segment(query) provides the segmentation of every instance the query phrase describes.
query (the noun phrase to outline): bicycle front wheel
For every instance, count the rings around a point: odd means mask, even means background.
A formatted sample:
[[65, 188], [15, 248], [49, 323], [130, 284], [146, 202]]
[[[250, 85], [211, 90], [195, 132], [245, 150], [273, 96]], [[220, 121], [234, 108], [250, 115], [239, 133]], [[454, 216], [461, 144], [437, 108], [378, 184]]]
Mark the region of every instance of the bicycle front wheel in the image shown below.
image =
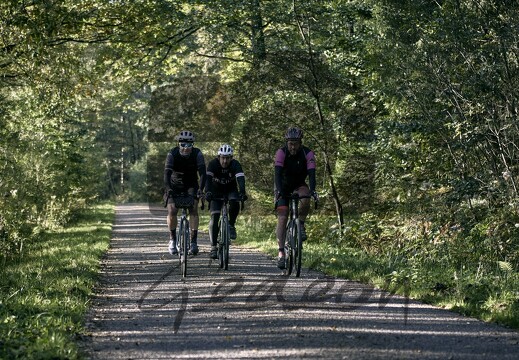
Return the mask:
[[294, 231], [294, 246], [293, 250], [294, 256], [294, 262], [296, 273], [296, 277], [300, 276], [302, 260], [302, 253], [303, 249], [301, 229], [301, 225], [299, 220], [298, 218], [295, 222]]
[[226, 270], [228, 269], [229, 257], [229, 242], [230, 230], [228, 221], [223, 217], [220, 222], [220, 233], [218, 253], [219, 263], [220, 267]]
[[187, 263], [189, 247], [189, 239], [190, 235], [189, 228], [189, 221], [184, 217], [181, 221], [181, 229], [180, 233], [181, 241], [180, 246], [181, 244], [181, 252], [180, 250], [181, 258], [181, 274], [184, 279], [187, 275]]
[[223, 268], [228, 271], [229, 259], [229, 255], [230, 235], [230, 227], [228, 222], [226, 220], [225, 224], [226, 223], [224, 227], [226, 228], [225, 235], [222, 239], [222, 248]]
[[291, 275], [293, 269], [294, 263], [294, 234], [295, 228], [294, 230], [295, 225], [293, 220], [290, 220], [288, 224], [286, 229], [285, 242], [285, 267], [287, 275]]

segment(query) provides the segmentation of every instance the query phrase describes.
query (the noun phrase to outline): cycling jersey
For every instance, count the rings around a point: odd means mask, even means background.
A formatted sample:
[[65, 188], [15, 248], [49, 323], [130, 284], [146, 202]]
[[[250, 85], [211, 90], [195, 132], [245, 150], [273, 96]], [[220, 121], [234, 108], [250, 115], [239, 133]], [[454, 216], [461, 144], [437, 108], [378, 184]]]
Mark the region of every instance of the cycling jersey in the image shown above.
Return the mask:
[[180, 152], [178, 145], [168, 153], [165, 165], [164, 178], [164, 182], [166, 189], [170, 189], [180, 191], [186, 191], [190, 188], [199, 189], [198, 176], [200, 176], [200, 187], [204, 186], [205, 177], [206, 173], [205, 168], [205, 161], [202, 152], [197, 148], [193, 148], [191, 152], [188, 156], [182, 156]]
[[206, 192], [210, 192], [216, 194], [226, 194], [238, 191], [238, 185], [239, 187], [239, 192], [243, 194], [245, 193], [245, 188], [244, 173], [241, 164], [233, 158], [227, 168], [222, 167], [218, 158], [215, 158], [209, 162], [207, 169], [207, 175]]
[[315, 191], [315, 171], [316, 165], [314, 152], [302, 144], [298, 151], [295, 155], [291, 155], [286, 146], [277, 150], [275, 157], [275, 182], [276, 190], [286, 194], [305, 184], [306, 177], [309, 176], [310, 182], [310, 190]]

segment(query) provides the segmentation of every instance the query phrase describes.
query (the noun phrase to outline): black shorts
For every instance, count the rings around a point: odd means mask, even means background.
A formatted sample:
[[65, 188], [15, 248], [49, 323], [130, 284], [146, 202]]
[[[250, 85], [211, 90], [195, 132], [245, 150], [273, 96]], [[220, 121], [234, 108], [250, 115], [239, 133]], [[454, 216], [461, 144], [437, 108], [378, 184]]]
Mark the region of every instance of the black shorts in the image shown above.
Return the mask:
[[[223, 200], [211, 200], [210, 205], [210, 212], [211, 214], [216, 213], [220, 213], [223, 205]], [[239, 196], [238, 192], [231, 192], [227, 194], [227, 195], [230, 202], [238, 202], [239, 200]], [[213, 198], [220, 198], [224, 195], [222, 194], [217, 194], [213, 195]]]
[[[303, 185], [298, 186], [290, 191], [283, 192], [284, 195], [287, 196], [297, 192], [301, 195], [303, 193], [304, 195], [307, 191], [309, 195], [309, 187], [305, 184], [301, 184]], [[287, 207], [289, 202], [290, 201], [284, 198], [280, 198], [277, 202], [276, 204], [276, 208], [279, 207]], [[302, 189], [307, 190], [302, 192], [301, 191]]]

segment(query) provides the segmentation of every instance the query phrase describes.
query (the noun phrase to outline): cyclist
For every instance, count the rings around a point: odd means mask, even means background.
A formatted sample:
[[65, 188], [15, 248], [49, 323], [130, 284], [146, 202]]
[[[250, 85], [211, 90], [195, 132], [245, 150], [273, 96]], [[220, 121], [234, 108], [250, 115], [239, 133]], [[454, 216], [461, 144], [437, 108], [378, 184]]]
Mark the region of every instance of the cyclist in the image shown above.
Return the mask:
[[209, 224], [209, 232], [211, 243], [211, 247], [210, 258], [217, 259], [217, 239], [219, 231], [218, 223], [223, 202], [222, 200], [214, 200], [214, 198], [220, 198], [227, 193], [229, 200], [229, 213], [230, 235], [230, 239], [236, 239], [236, 233], [235, 224], [240, 208], [238, 201], [244, 201], [248, 199], [245, 190], [245, 177], [240, 162], [233, 158], [233, 148], [227, 144], [222, 144], [218, 150], [218, 156], [208, 163], [207, 172], [206, 190], [205, 199], [210, 202], [210, 208], [211, 216]]
[[176, 247], [177, 238], [176, 233], [178, 208], [176, 208], [173, 200], [173, 196], [182, 192], [186, 192], [195, 198], [193, 207], [189, 209], [189, 219], [191, 231], [191, 241], [189, 254], [194, 255], [198, 254], [197, 236], [199, 223], [198, 208], [198, 199], [201, 195], [205, 182], [206, 174], [206, 170], [204, 157], [200, 149], [194, 147], [194, 136], [192, 132], [183, 130], [177, 137], [178, 145], [170, 150], [165, 163], [164, 180], [166, 191], [165, 197], [168, 210], [167, 223], [170, 234], [170, 239], [168, 247], [169, 252], [172, 256], [178, 254]]
[[[276, 230], [276, 235], [278, 243], [278, 266], [281, 270], [285, 268], [285, 238], [286, 226], [288, 218], [288, 201], [284, 197], [296, 192], [301, 196], [312, 196], [317, 201], [315, 169], [316, 167], [314, 152], [302, 144], [303, 132], [300, 128], [294, 127], [289, 127], [285, 134], [286, 145], [276, 151], [275, 158], [275, 193], [277, 216], [278, 218]], [[299, 216], [301, 227], [302, 239], [306, 240], [305, 220], [309, 212], [310, 204], [310, 198], [301, 199], [300, 205]], [[309, 187], [306, 183], [307, 176], [309, 180]]]

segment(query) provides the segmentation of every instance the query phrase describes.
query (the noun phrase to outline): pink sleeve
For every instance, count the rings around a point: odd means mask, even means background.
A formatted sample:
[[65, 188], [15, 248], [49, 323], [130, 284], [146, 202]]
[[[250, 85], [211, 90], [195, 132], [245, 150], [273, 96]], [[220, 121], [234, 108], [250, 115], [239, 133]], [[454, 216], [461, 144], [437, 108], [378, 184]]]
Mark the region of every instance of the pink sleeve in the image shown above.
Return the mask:
[[274, 165], [277, 166], [283, 167], [284, 165], [285, 156], [285, 152], [281, 149], [279, 149], [276, 151]]
[[313, 151], [309, 151], [306, 155], [307, 166], [307, 170], [314, 169], [316, 168], [316, 164], [314, 152]]

